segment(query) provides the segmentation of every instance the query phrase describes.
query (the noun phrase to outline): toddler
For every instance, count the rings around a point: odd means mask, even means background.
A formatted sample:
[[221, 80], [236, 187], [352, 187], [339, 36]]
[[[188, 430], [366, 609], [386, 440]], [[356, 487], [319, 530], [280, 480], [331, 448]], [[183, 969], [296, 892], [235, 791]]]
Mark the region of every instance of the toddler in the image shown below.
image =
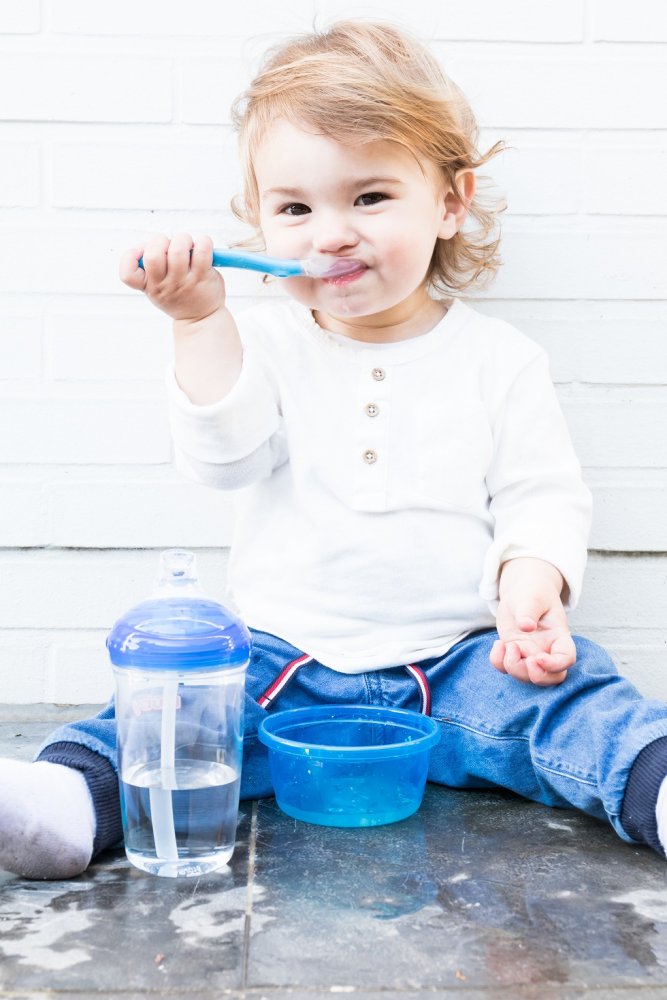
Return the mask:
[[[428, 711], [441, 724], [442, 738], [432, 755], [429, 780], [457, 788], [506, 788], [544, 805], [578, 808], [611, 824], [623, 839], [648, 844], [664, 856], [667, 839], [667, 703], [645, 699], [619, 674], [603, 649], [570, 633], [566, 613], [579, 600], [591, 505], [553, 389], [544, 352], [510, 325], [478, 314], [459, 295], [490, 277], [498, 264], [494, 214], [476, 192], [476, 172], [497, 150], [479, 154], [473, 116], [463, 96], [420, 42], [389, 25], [349, 21], [278, 46], [234, 109], [244, 170], [244, 191], [234, 208], [255, 232], [252, 245], [278, 257], [352, 261], [348, 274], [335, 278], [292, 277], [280, 283], [286, 294], [233, 316], [226, 306], [223, 275], [211, 267], [212, 240], [159, 236], [123, 255], [120, 277], [174, 320], [174, 367], [167, 384], [178, 467], [197, 482], [242, 492], [228, 576], [234, 601], [254, 637], [247, 686], [242, 796], [271, 795], [266, 755], [255, 734], [266, 711], [325, 702], [369, 703]], [[121, 837], [113, 703], [96, 718], [61, 728], [43, 747], [35, 764], [1, 761], [0, 866], [30, 878], [73, 876]]]

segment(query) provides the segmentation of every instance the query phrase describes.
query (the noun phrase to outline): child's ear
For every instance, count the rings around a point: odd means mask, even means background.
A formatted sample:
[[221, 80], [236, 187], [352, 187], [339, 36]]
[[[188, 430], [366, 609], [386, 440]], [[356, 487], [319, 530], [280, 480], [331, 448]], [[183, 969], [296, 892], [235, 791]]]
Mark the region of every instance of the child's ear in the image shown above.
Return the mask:
[[438, 237], [444, 239], [450, 239], [461, 229], [466, 217], [475, 192], [475, 176], [473, 170], [462, 170], [456, 176], [457, 191], [450, 189], [445, 196], [444, 203], [444, 212], [441, 222]]

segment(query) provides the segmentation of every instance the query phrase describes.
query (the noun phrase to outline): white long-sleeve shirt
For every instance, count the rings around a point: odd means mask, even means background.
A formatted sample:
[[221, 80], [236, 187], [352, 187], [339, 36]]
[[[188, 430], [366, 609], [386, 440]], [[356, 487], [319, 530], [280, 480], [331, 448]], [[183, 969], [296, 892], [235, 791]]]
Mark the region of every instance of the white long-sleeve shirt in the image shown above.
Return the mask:
[[494, 625], [500, 563], [511, 557], [534, 556], [556, 565], [568, 585], [570, 608], [577, 603], [585, 564], [591, 504], [551, 382], [545, 352], [505, 322], [486, 318], [457, 300], [432, 332], [393, 344], [360, 343], [322, 331], [306, 308], [287, 301], [256, 306], [237, 318], [244, 347], [242, 373], [228, 396], [214, 405], [194, 406], [169, 375], [170, 414], [178, 468], [195, 480], [219, 488], [241, 490], [229, 572], [230, 594], [246, 625], [278, 635], [334, 670], [353, 673], [413, 662], [442, 654], [469, 631]]

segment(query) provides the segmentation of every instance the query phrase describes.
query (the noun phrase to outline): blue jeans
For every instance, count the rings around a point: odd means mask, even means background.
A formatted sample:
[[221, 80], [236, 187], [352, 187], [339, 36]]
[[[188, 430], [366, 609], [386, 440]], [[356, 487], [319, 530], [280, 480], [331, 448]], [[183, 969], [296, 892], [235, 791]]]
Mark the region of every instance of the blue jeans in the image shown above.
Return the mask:
[[[576, 808], [611, 823], [622, 839], [633, 840], [621, 826], [620, 815], [629, 772], [640, 750], [667, 734], [667, 703], [644, 698], [627, 680], [619, 676], [608, 654], [592, 642], [576, 636], [577, 662], [562, 685], [538, 688], [495, 671], [488, 659], [497, 632], [490, 630], [467, 637], [442, 656], [418, 664], [428, 680], [432, 697], [431, 713], [441, 726], [441, 740], [432, 753], [428, 780], [451, 787], [470, 789], [504, 788], [544, 805]], [[341, 674], [312, 661], [300, 666], [267, 711], [328, 703], [371, 704], [421, 710], [421, 693], [415, 678], [399, 666], [355, 675]], [[301, 655], [299, 650], [270, 634], [255, 631], [246, 687], [242, 798], [256, 798], [273, 794], [265, 747], [257, 739], [257, 728], [266, 711], [257, 702], [288, 663]], [[95, 718], [62, 727], [50, 737], [45, 747], [60, 742], [77, 743], [103, 756], [116, 768], [116, 729], [112, 702]]]

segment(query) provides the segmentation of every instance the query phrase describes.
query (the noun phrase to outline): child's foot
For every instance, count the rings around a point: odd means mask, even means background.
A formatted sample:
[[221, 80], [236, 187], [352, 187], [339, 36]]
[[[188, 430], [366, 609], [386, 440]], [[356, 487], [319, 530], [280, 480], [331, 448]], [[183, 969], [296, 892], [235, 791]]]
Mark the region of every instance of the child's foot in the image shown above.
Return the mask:
[[74, 769], [47, 761], [31, 763], [0, 758], [0, 868], [31, 879], [61, 879], [80, 875], [91, 861], [96, 824], [94, 808], [87, 784], [82, 774]]
[[657, 800], [656, 813], [658, 838], [667, 857], [667, 776], [662, 780]]

